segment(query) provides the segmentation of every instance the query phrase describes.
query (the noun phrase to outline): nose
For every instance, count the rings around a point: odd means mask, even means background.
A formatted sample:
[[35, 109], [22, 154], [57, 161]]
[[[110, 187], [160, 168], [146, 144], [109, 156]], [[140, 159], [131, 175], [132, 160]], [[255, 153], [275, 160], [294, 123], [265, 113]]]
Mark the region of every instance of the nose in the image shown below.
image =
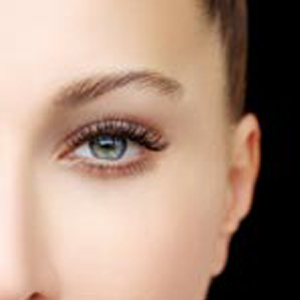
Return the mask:
[[[25, 165], [22, 161], [21, 157], [11, 146], [9, 150], [4, 148], [0, 147], [0, 210], [0, 300], [18, 300], [41, 299], [48, 299], [37, 296], [37, 287], [33, 281], [33, 276], [36, 276], [35, 259], [33, 252], [35, 248], [34, 237], [33, 223], [34, 216], [31, 207], [31, 194], [29, 186], [30, 170], [25, 171]], [[3, 146], [1, 141], [0, 146]]]

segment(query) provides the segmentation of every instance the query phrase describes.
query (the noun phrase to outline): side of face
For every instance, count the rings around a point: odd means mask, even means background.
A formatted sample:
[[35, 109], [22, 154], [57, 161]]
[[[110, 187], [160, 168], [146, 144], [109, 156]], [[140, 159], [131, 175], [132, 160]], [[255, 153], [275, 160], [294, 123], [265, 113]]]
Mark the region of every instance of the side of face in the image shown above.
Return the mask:
[[[3, 3], [0, 15], [1, 56], [0, 87], [0, 165], [3, 175], [0, 184], [0, 299], [24, 299], [34, 293], [42, 299], [84, 300], [88, 299], [127, 300], [161, 300], [165, 299], [184, 300], [204, 299], [212, 278], [221, 272], [225, 266], [230, 238], [249, 211], [259, 164], [259, 128], [255, 116], [248, 115], [232, 128], [227, 121], [224, 97], [225, 63], [218, 33], [196, 11], [192, 3], [183, 0], [109, 1], [83, 1], [75, 0], [39, 2], [31, 0], [17, 5], [14, 1]], [[130, 154], [144, 166], [142, 173], [138, 167], [134, 174], [109, 177], [88, 173], [86, 168], [76, 168], [65, 159], [58, 162], [57, 155], [64, 146], [64, 138], [76, 129], [112, 114], [133, 117], [145, 124], [154, 124], [168, 144], [162, 151], [154, 151], [135, 144], [136, 149], [143, 149], [144, 156], [138, 150]], [[177, 98], [135, 85], [125, 86], [87, 104], [60, 109], [53, 106], [53, 96], [61, 86], [90, 75], [122, 71], [127, 70], [152, 70], [176, 79], [183, 87], [183, 93]], [[120, 158], [114, 165], [126, 164], [126, 158]], [[93, 162], [108, 164], [107, 160], [94, 158]]]

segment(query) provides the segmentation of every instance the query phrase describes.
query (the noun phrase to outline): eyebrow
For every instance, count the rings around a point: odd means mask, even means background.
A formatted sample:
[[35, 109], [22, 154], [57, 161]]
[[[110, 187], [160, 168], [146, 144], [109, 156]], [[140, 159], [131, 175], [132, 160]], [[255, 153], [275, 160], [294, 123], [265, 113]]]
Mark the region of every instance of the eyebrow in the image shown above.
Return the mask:
[[70, 107], [74, 108], [74, 107], [88, 103], [101, 97], [108, 93], [125, 86], [132, 85], [142, 89], [149, 88], [161, 95], [165, 95], [172, 96], [171, 99], [177, 99], [181, 98], [184, 91], [183, 85], [179, 81], [174, 78], [168, 77], [160, 72], [151, 70], [144, 69], [142, 70], [138, 70], [120, 71], [116, 72], [92, 75], [86, 78], [75, 80], [69, 84], [62, 86], [54, 97], [54, 101], [53, 102], [55, 107]]

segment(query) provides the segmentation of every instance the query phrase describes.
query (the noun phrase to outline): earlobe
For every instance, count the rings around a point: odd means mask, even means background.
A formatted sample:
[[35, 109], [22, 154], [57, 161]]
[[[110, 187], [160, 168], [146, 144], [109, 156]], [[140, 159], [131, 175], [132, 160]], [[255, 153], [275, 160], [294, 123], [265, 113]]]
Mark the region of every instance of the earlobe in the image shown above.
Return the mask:
[[232, 238], [232, 234], [228, 234], [220, 233], [220, 234], [216, 242], [215, 251], [215, 255], [213, 260], [212, 269], [211, 273], [213, 277], [220, 275], [223, 271], [225, 269], [228, 257], [231, 239]]

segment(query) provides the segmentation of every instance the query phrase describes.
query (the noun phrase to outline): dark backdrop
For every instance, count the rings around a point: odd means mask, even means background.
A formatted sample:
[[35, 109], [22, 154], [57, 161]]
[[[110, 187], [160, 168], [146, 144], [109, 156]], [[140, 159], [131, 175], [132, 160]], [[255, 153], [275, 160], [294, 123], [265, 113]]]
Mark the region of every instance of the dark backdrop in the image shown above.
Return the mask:
[[[230, 254], [226, 268], [220, 276], [214, 279], [207, 300], [238, 299], [242, 300], [253, 299], [279, 299], [283, 300], [298, 298], [295, 293], [292, 298], [287, 295], [289, 288], [284, 287], [284, 283], [296, 276], [291, 273], [293, 267], [287, 260], [290, 254], [283, 254], [282, 250], [289, 250], [286, 237], [292, 232], [283, 229], [285, 224], [291, 215], [291, 199], [289, 189], [291, 159], [290, 155], [291, 145], [290, 116], [292, 99], [294, 98], [292, 86], [292, 78], [298, 76], [298, 71], [295, 67], [295, 56], [292, 55], [297, 35], [293, 35], [293, 31], [300, 25], [292, 26], [292, 22], [298, 23], [299, 15], [294, 19], [290, 2], [265, 0], [249, 0], [248, 4], [249, 22], [249, 44], [248, 85], [246, 110], [255, 113], [258, 117], [262, 131], [262, 164], [256, 188], [253, 208], [247, 218], [242, 222], [239, 230], [235, 235], [230, 246]], [[283, 272], [283, 267], [288, 264], [290, 272]], [[294, 6], [295, 11], [299, 10]]]

